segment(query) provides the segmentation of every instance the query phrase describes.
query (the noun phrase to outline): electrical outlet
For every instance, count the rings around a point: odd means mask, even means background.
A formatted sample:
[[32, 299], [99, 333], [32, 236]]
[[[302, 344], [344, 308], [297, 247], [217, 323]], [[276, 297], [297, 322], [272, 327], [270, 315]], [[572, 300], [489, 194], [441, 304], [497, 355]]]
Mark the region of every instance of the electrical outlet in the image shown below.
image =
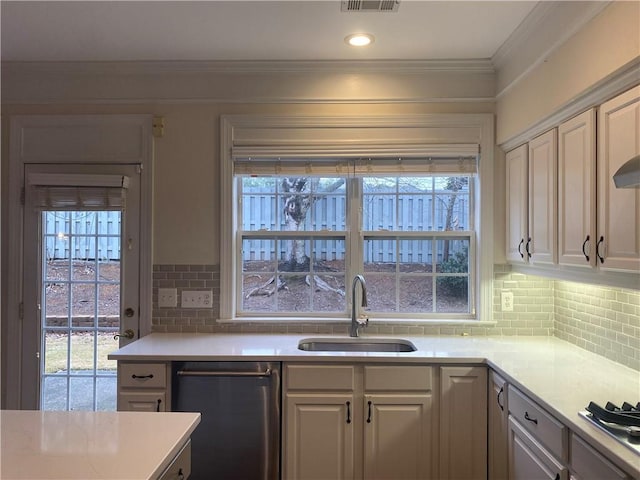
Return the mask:
[[513, 311], [514, 306], [513, 293], [514, 292], [504, 291], [501, 294], [501, 309], [506, 312]]
[[177, 288], [158, 288], [158, 307], [163, 308], [173, 308], [177, 307]]
[[184, 308], [212, 308], [212, 290], [204, 290], [202, 291], [182, 291], [182, 297], [181, 306]]

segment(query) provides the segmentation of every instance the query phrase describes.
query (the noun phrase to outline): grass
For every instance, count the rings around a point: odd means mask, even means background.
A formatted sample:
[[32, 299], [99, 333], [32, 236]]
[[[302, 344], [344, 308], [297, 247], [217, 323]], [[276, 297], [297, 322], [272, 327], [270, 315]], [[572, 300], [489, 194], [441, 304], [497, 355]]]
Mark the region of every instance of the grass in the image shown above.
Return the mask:
[[[108, 360], [106, 355], [118, 349], [118, 342], [113, 337], [114, 333], [104, 332], [98, 333], [96, 337], [90, 332], [71, 333], [71, 347], [70, 370], [94, 370], [94, 338], [97, 339], [97, 362], [96, 369], [101, 370], [116, 370], [116, 361]], [[54, 373], [67, 370], [67, 355], [69, 351], [69, 338], [67, 334], [47, 333], [45, 343], [45, 373]]]

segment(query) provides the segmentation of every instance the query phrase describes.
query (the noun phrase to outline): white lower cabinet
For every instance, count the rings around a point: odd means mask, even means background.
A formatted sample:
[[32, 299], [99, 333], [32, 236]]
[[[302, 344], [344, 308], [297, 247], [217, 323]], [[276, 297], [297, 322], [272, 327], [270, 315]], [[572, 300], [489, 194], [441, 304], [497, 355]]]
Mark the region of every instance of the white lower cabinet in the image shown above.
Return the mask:
[[299, 480], [312, 479], [400, 479], [404, 480], [462, 478], [487, 479], [486, 407], [487, 371], [485, 367], [438, 367], [423, 365], [370, 365], [288, 364], [284, 366], [283, 475], [283, 479]]
[[571, 455], [570, 467], [572, 479], [579, 480], [627, 480], [631, 478], [589, 445], [577, 435], [572, 434], [570, 447]]
[[167, 387], [170, 383], [170, 370], [166, 363], [121, 362], [118, 365], [118, 390], [117, 411], [162, 412], [171, 410], [166, 404], [169, 400]]
[[556, 457], [543, 447], [541, 443], [512, 417], [509, 417], [509, 479], [514, 480], [567, 480], [568, 476], [568, 470]]
[[435, 478], [435, 464], [433, 454], [434, 415], [433, 406], [433, 374], [430, 366], [333, 365], [289, 364], [284, 369], [283, 479], [299, 480], [312, 479], [428, 479]]
[[546, 479], [555, 480], [568, 480], [568, 430], [565, 426], [532, 400], [511, 385], [508, 388], [509, 401], [508, 405], [509, 413], [509, 479], [514, 480]]
[[508, 480], [508, 438], [509, 434], [508, 417], [508, 407], [507, 386], [506, 381], [495, 372], [490, 370], [489, 376], [488, 409], [488, 478], [492, 480]]
[[448, 366], [440, 368], [440, 392], [439, 405], [440, 429], [439, 433], [440, 459], [439, 478], [464, 479], [485, 479], [487, 475], [487, 368], [478, 366]]

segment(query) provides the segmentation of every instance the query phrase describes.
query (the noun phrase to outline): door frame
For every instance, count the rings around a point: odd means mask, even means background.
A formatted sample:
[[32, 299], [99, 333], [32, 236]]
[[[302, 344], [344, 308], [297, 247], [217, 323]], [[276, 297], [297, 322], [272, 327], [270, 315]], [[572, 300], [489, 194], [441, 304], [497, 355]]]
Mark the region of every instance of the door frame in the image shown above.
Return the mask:
[[4, 409], [37, 409], [37, 384], [24, 376], [33, 374], [25, 370], [23, 362], [24, 303], [24, 205], [25, 164], [132, 164], [140, 166], [140, 244], [139, 331], [135, 339], [151, 333], [152, 293], [152, 202], [153, 154], [152, 115], [21, 115], [10, 118], [9, 159], [9, 188], [5, 199], [8, 204], [7, 234], [6, 293], [3, 303], [7, 308], [0, 327], [3, 340], [2, 358], [4, 377], [0, 385], [3, 391]]

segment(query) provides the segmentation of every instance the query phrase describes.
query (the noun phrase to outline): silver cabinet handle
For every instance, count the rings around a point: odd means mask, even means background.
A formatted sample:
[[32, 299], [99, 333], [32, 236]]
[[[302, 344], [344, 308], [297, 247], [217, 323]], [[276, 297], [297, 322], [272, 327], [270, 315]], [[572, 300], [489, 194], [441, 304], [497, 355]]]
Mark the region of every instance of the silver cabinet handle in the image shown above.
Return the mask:
[[270, 377], [272, 373], [271, 369], [267, 369], [263, 372], [252, 372], [230, 371], [203, 371], [181, 370], [177, 371], [177, 375], [182, 376], [193, 376], [226, 377]]

